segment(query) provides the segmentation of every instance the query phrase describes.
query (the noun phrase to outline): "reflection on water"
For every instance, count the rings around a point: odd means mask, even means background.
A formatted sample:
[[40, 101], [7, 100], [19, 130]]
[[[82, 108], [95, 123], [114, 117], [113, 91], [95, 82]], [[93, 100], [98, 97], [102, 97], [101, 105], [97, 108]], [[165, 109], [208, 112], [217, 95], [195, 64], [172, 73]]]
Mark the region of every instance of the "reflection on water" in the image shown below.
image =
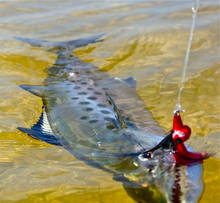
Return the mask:
[[[70, 155], [64, 150], [32, 139], [16, 130], [17, 125], [30, 127], [39, 117], [41, 110], [41, 100], [20, 89], [18, 84], [42, 84], [47, 75], [45, 71], [55, 60], [55, 55], [39, 48], [34, 48], [14, 40], [15, 36], [47, 39], [60, 41], [74, 39], [95, 34], [106, 33], [105, 41], [76, 50], [76, 54], [84, 60], [93, 63], [113, 76], [122, 77], [134, 76], [137, 80], [137, 91], [162, 127], [168, 130], [171, 126], [172, 111], [176, 101], [177, 88], [181, 72], [191, 19], [191, 7], [192, 1], [165, 0], [161, 1], [126, 0], [100, 1], [95, 2], [91, 0], [77, 1], [40, 1], [16, 0], [12, 1], [0, 1], [0, 40], [1, 44], [0, 57], [0, 174], [0, 201], [9, 200], [28, 202], [32, 201], [41, 202], [56, 200], [63, 202], [71, 200], [77, 202], [117, 202], [122, 200], [126, 202], [135, 202], [127, 194], [119, 182], [113, 181], [111, 175], [99, 170], [90, 167]], [[192, 126], [193, 134], [190, 144], [198, 151], [206, 150], [214, 153], [213, 157], [204, 162], [204, 174], [205, 190], [200, 202], [219, 202], [220, 198], [218, 191], [220, 155], [218, 151], [220, 127], [219, 126], [220, 116], [219, 78], [220, 74], [219, 37], [219, 16], [220, 6], [218, 2], [213, 0], [207, 1], [201, 1], [201, 7], [198, 16], [187, 75], [186, 87], [183, 95], [183, 105], [186, 110], [184, 121]]]

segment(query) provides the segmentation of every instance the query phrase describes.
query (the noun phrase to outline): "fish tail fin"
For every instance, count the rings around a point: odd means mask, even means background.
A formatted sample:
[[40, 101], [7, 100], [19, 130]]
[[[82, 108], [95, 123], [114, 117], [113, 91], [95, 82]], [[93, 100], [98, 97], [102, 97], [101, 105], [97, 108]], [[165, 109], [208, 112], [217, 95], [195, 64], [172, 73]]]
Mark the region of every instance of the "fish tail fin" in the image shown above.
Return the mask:
[[17, 37], [15, 37], [16, 40], [27, 43], [35, 47], [42, 47], [50, 51], [55, 51], [55, 52], [59, 50], [72, 51], [77, 48], [88, 45], [89, 44], [99, 42], [104, 40], [100, 39], [104, 36], [104, 34], [100, 34], [98, 35], [92, 36], [90, 37], [67, 41], [61, 42], [48, 41], [46, 40], [36, 39]]

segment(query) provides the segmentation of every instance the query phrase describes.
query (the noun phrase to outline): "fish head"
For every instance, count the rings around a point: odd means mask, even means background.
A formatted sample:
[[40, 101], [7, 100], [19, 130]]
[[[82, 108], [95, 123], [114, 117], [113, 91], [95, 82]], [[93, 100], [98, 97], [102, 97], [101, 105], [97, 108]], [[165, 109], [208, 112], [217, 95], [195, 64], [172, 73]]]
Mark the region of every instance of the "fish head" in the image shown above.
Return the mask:
[[[196, 162], [190, 163], [183, 165], [177, 164], [173, 155], [172, 151], [165, 149], [160, 149], [155, 151], [151, 157], [147, 158], [143, 157], [143, 153], [136, 156], [126, 158], [121, 162], [120, 166], [124, 166], [123, 174], [123, 178], [121, 178], [121, 182], [123, 182], [124, 187], [130, 196], [140, 202], [197, 202], [201, 194], [203, 189], [202, 172], [202, 167], [201, 162]], [[150, 149], [163, 139], [149, 134], [147, 135], [141, 132], [132, 131], [131, 137], [136, 137], [136, 142], [140, 137], [142, 147], [146, 149]], [[145, 135], [145, 139], [141, 138]]]
[[130, 173], [129, 173], [123, 175], [129, 180], [128, 183], [125, 182], [124, 186], [129, 195], [136, 198], [138, 202], [148, 202], [149, 198], [153, 200], [151, 202], [197, 202], [201, 195], [203, 189], [202, 172], [202, 168], [201, 163], [195, 163], [188, 165], [176, 165], [175, 160], [170, 152], [165, 152], [159, 151], [154, 157], [150, 158], [144, 158], [140, 155], [134, 159], [134, 164], [137, 168]]

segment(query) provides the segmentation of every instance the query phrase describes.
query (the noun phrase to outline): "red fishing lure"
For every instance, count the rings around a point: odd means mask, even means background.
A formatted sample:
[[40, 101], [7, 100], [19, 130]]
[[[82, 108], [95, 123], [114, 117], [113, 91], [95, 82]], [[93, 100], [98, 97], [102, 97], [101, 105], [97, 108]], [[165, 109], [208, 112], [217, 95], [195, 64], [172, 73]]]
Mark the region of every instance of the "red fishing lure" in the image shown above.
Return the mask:
[[187, 161], [200, 160], [208, 157], [209, 156], [205, 153], [192, 152], [188, 151], [185, 145], [184, 144], [185, 141], [188, 140], [191, 134], [191, 130], [189, 126], [183, 124], [179, 111], [177, 111], [174, 113], [173, 122], [173, 127], [171, 133], [172, 131], [172, 138], [175, 144], [174, 151], [174, 153], [173, 154], [178, 164], [179, 163], [183, 163], [181, 162], [187, 163]]
[[161, 142], [151, 149], [143, 153], [143, 157], [146, 158], [151, 158], [153, 152], [157, 150], [158, 149], [168, 149], [172, 150], [172, 152], [177, 164], [190, 164], [194, 162], [200, 161], [208, 157], [208, 154], [206, 153], [191, 152], [187, 150], [187, 148], [184, 144], [185, 141], [189, 139], [191, 134], [191, 130], [189, 126], [183, 124], [180, 114], [180, 110], [179, 112], [178, 110], [174, 112], [173, 122], [173, 126], [171, 131], [170, 132]]

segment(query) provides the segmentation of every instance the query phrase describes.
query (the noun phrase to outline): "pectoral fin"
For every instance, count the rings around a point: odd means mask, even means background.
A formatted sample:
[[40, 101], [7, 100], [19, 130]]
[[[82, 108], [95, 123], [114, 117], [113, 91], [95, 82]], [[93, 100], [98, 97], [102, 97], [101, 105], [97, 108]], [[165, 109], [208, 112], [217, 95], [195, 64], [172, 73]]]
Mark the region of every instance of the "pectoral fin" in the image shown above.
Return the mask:
[[50, 144], [61, 146], [61, 144], [54, 135], [45, 133], [39, 130], [35, 130], [27, 128], [18, 127], [17, 129], [19, 129], [21, 131], [26, 133], [32, 137], [39, 140], [46, 142]]
[[43, 98], [46, 92], [47, 91], [48, 91], [47, 87], [45, 86], [29, 85], [20, 85], [21, 88], [33, 94], [42, 98]]
[[31, 129], [27, 128], [20, 127], [16, 128], [19, 129], [21, 131], [26, 133], [32, 137], [36, 139], [41, 140], [50, 144], [57, 145], [61, 146], [61, 144], [57, 138], [59, 136], [54, 135], [51, 128], [49, 123], [48, 120], [45, 110], [44, 110], [41, 115], [38, 121]]

